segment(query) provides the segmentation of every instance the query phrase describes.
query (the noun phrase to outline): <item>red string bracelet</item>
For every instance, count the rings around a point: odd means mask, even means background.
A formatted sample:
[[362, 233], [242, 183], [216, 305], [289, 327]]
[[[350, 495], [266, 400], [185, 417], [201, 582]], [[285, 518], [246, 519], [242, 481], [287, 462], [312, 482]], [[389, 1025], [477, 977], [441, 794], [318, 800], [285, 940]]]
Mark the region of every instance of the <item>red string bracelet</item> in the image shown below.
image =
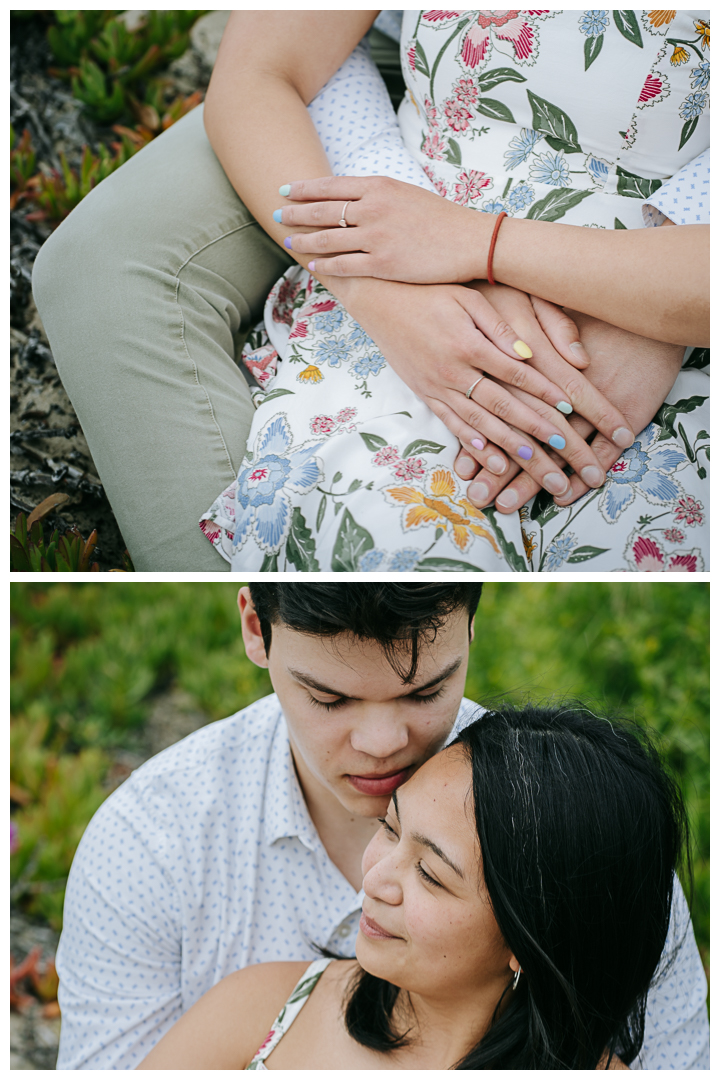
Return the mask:
[[509, 215], [504, 211], [497, 216], [489, 248], [487, 268], [487, 280], [490, 285], [495, 285], [496, 283], [492, 273], [492, 264], [495, 247], [500, 226], [503, 219]]

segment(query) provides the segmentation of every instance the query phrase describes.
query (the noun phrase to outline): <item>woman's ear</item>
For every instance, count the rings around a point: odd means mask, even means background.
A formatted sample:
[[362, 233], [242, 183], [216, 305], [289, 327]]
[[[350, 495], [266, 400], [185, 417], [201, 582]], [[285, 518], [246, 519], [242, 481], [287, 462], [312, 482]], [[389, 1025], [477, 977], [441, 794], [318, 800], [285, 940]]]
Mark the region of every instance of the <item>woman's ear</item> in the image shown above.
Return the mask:
[[519, 970], [521, 970], [519, 961], [517, 959], [514, 955], [511, 955], [509, 961], [509, 967], [515, 975]]
[[260, 622], [251, 597], [249, 587], [243, 585], [238, 594], [238, 606], [241, 618], [242, 634], [247, 657], [259, 667], [268, 668], [269, 664], [261, 629]]

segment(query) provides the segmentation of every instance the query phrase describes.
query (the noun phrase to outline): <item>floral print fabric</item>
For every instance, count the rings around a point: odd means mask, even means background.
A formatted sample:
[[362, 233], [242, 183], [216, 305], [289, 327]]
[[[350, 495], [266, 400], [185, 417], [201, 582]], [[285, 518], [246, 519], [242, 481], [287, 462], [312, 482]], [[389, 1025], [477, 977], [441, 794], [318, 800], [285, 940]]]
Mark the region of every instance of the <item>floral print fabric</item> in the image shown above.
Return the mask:
[[323, 958], [311, 963], [295, 987], [292, 993], [273, 1024], [270, 1032], [246, 1069], [267, 1070], [264, 1061], [270, 1054], [284, 1035], [306, 1002], [310, 994], [317, 984], [326, 967], [332, 962], [331, 958]]
[[[687, 350], [683, 371], [656, 416], [609, 472], [606, 484], [562, 510], [543, 492], [514, 515], [474, 509], [452, 467], [459, 445], [437, 418], [395, 374], [361, 327], [310, 274], [295, 266], [273, 288], [261, 323], [246, 346], [243, 360], [258, 382], [257, 407], [246, 454], [236, 480], [221, 494], [200, 523], [205, 534], [235, 570], [493, 572], [646, 571], [698, 572], [709, 569], [707, 520], [709, 443], [707, 349]], [[401, 49], [408, 92], [397, 116], [404, 143], [440, 195], [476, 210], [603, 228], [643, 228], [642, 206], [653, 193], [708, 146], [708, 116], [702, 65], [709, 56], [708, 12], [427, 12], [404, 12]]]

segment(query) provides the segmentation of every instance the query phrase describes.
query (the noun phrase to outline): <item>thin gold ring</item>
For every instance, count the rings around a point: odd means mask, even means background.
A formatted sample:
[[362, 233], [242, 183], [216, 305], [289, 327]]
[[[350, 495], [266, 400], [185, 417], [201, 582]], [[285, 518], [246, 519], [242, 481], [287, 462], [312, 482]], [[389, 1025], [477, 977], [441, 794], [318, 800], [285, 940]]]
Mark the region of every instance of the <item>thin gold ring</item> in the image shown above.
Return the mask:
[[350, 200], [348, 200], [344, 204], [340, 220], [339, 225], [344, 228], [348, 226], [348, 224], [345, 219], [345, 212]]
[[466, 397], [470, 400], [473, 391], [480, 381], [486, 377], [482, 374], [470, 387], [466, 393]]

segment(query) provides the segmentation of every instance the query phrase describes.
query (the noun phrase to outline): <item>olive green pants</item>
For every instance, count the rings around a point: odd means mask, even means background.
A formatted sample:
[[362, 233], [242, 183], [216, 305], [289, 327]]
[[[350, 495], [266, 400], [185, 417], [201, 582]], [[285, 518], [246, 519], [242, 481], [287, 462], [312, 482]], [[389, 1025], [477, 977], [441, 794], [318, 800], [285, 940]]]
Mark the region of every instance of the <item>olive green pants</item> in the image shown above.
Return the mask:
[[141, 151], [88, 195], [41, 248], [33, 272], [33, 293], [61, 378], [75, 409], [137, 571], [227, 572], [230, 568], [203, 536], [196, 522], [219, 492], [234, 479], [243, 456], [253, 411], [248, 385], [234, 358], [246, 330], [259, 319], [270, 287], [292, 262], [261, 229], [236, 194], [207, 141], [200, 106]]

